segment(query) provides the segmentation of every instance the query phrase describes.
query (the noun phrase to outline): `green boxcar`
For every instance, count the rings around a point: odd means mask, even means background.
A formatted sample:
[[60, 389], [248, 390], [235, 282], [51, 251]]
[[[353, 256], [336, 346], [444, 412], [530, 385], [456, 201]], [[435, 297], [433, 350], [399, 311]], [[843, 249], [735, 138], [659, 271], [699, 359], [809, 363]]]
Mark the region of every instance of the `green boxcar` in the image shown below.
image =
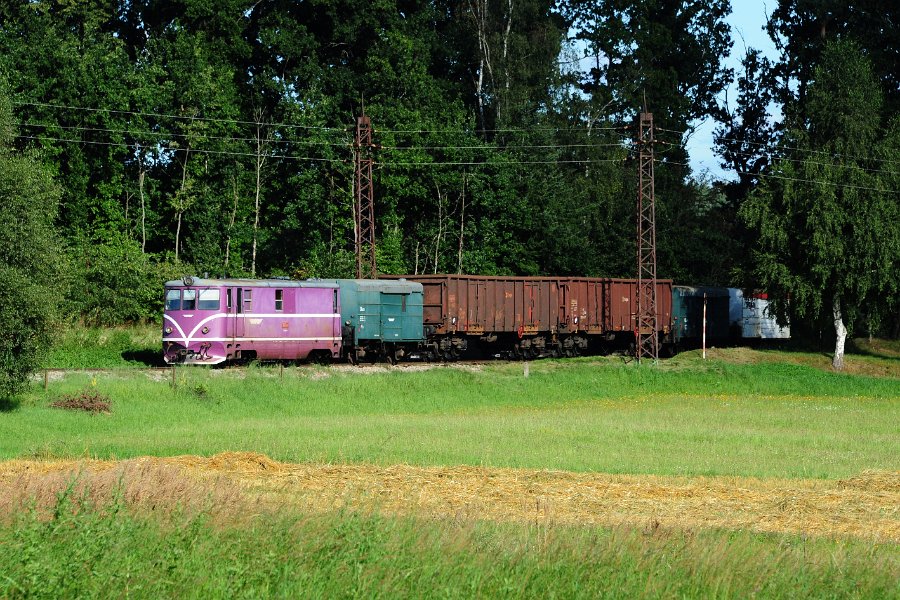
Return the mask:
[[342, 324], [349, 321], [353, 329], [355, 345], [363, 346], [378, 342], [385, 344], [399, 344], [408, 345], [424, 341], [423, 316], [423, 289], [420, 283], [398, 280], [343, 280], [336, 280], [340, 287], [341, 315]]

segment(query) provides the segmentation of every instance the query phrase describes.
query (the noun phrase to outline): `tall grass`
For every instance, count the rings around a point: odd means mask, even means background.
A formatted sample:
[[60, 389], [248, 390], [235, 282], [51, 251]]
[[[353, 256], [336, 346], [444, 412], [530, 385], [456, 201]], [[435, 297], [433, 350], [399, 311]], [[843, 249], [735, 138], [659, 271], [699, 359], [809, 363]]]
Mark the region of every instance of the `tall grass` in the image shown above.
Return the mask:
[[[896, 449], [900, 443], [900, 387], [895, 380], [839, 375], [797, 365], [765, 364], [677, 363], [665, 368], [634, 367], [611, 359], [569, 360], [532, 363], [529, 378], [523, 377], [522, 364], [493, 364], [478, 370], [438, 367], [430, 370], [294, 368], [260, 368], [237, 370], [178, 369], [175, 390], [166, 374], [132, 372], [71, 376], [52, 382], [46, 394], [39, 385], [0, 421], [0, 457], [35, 456], [131, 457], [140, 455], [211, 454], [228, 450], [260, 451], [278, 460], [301, 461], [484, 465], [630, 473], [779, 476], [841, 478], [866, 469], [898, 469]], [[53, 398], [85, 388], [96, 389], [109, 396], [114, 406], [110, 415], [76, 414], [48, 407]]]
[[900, 594], [900, 559], [896, 546], [850, 540], [813, 540], [790, 536], [710, 531], [697, 532], [527, 525], [522, 526], [472, 522], [443, 522], [343, 513], [312, 517], [295, 514], [266, 514], [236, 522], [215, 521], [208, 513], [176, 514], [166, 519], [133, 512], [120, 498], [98, 506], [69, 490], [61, 494], [50, 516], [33, 509], [0, 526], [0, 598], [116, 597], [159, 598], [309, 597], [313, 598], [444, 597], [537, 598], [560, 597], [623, 598], [658, 597], [784, 598], [825, 597], [889, 598]]
[[161, 335], [161, 325], [153, 325], [127, 326], [112, 328], [87, 327], [74, 325], [64, 329], [44, 362], [44, 368], [85, 369], [112, 368], [138, 366], [154, 366], [162, 364]]

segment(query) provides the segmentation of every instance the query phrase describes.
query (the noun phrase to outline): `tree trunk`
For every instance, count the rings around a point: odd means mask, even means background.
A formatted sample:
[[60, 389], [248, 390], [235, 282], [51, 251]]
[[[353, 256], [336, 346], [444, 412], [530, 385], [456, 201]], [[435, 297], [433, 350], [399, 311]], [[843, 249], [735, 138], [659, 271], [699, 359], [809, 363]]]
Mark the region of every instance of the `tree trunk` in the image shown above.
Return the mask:
[[264, 140], [262, 136], [262, 115], [258, 112], [256, 135], [257, 147], [255, 168], [256, 174], [255, 200], [254, 207], [254, 220], [252, 242], [252, 251], [251, 274], [254, 278], [256, 274], [257, 239], [259, 226], [260, 214], [261, 175], [265, 162], [265, 157], [263, 153], [267, 148], [267, 143], [270, 140], [268, 131]]
[[835, 370], [842, 370], [844, 365], [844, 352], [847, 330], [843, 322], [839, 295], [835, 293], [833, 301], [833, 313], [836, 336], [836, 340], [834, 356], [832, 365]]
[[187, 201], [184, 196], [186, 185], [186, 174], [189, 155], [190, 147], [186, 145], [185, 150], [185, 156], [183, 165], [182, 178], [180, 189], [181, 196], [178, 203], [177, 210], [177, 224], [175, 240], [175, 262], [179, 262], [180, 239], [180, 235], [182, 219], [182, 215], [186, 209], [186, 203]]
[[144, 191], [145, 172], [141, 166], [138, 178], [141, 207], [141, 250], [144, 254], [146, 247], [146, 205]]
[[463, 179], [463, 185], [461, 199], [461, 210], [459, 236], [458, 257], [458, 264], [457, 273], [462, 274], [463, 260], [464, 234], [465, 202], [466, 184], [466, 177], [464, 174]]
[[230, 255], [230, 245], [233, 229], [235, 223], [239, 197], [237, 177], [236, 175], [232, 178], [233, 186], [233, 206], [232, 208], [226, 241], [224, 261], [224, 267], [227, 269], [229, 265]]

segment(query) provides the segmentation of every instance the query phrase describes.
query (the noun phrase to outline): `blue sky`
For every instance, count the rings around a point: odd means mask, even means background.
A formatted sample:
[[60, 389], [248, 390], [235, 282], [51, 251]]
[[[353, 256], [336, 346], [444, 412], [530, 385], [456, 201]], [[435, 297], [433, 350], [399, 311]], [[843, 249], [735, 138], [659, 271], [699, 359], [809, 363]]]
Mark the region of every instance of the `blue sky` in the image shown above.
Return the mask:
[[[759, 49], [770, 58], [776, 58], [777, 52], [774, 45], [764, 30], [768, 14], [776, 7], [776, 0], [732, 0], [732, 13], [726, 20], [732, 26], [733, 49], [727, 63], [732, 69], [739, 70], [741, 58], [744, 54], [746, 48], [753, 47]], [[696, 130], [686, 142], [690, 157], [690, 163], [696, 177], [702, 177], [707, 174], [715, 178], [731, 178], [719, 165], [719, 159], [714, 155], [712, 135], [716, 125], [711, 118], [704, 121], [695, 123]], [[733, 84], [727, 98], [733, 105], [736, 95]]]

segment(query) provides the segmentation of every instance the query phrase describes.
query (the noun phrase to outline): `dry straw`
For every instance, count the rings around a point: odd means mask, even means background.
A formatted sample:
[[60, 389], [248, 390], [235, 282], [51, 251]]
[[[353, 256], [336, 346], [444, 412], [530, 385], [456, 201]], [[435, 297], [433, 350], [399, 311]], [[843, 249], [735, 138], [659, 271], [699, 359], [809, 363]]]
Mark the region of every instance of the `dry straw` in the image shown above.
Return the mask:
[[440, 467], [298, 464], [279, 463], [261, 454], [228, 452], [209, 457], [142, 458], [125, 461], [11, 461], [0, 464], [0, 514], [6, 514], [34, 498], [38, 506], [51, 507], [57, 493], [76, 477], [80, 488], [101, 501], [122, 488], [125, 501], [144, 510], [210, 510], [216, 518], [240, 519], [264, 512], [292, 508], [309, 514], [345, 509], [442, 519], [511, 521], [672, 529], [722, 528], [821, 536], [849, 536], [900, 543], [900, 472], [865, 472], [846, 480], [765, 479], [730, 477], [667, 477], [471, 467]]

